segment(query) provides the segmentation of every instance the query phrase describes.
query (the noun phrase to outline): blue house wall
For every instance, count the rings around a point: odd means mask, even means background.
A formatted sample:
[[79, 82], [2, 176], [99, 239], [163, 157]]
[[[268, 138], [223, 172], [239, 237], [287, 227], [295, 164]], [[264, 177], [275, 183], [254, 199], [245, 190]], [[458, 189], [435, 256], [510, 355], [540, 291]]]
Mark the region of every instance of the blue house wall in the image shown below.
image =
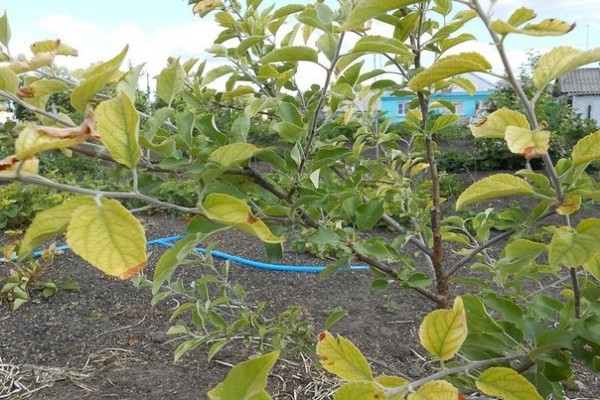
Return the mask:
[[[465, 92], [448, 92], [436, 94], [432, 97], [432, 101], [443, 100], [454, 103], [456, 108], [456, 114], [468, 119], [475, 116], [479, 104], [487, 101], [492, 93], [492, 91], [479, 91], [472, 95]], [[381, 96], [381, 110], [385, 112], [385, 116], [389, 118], [393, 117], [396, 122], [404, 121], [406, 112], [408, 109], [408, 103], [415, 98], [411, 96], [396, 97], [394, 96]], [[440, 112], [447, 110], [440, 108]]]

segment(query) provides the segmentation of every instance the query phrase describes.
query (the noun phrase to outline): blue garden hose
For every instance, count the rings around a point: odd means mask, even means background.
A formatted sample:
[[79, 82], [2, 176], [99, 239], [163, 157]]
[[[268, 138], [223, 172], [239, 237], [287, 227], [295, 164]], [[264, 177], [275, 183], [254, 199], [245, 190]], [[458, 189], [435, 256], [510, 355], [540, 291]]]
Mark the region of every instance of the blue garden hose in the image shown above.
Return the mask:
[[[214, 257], [225, 260], [229, 260], [238, 264], [254, 268], [268, 270], [285, 272], [308, 273], [322, 273], [328, 266], [308, 266], [286, 265], [266, 263], [252, 260], [222, 252], [213, 250], [210, 254]], [[182, 235], [178, 235], [155, 239], [147, 241], [147, 245], [158, 245], [169, 248], [174, 246], [173, 242], [185, 237]], [[344, 270], [367, 270], [370, 268], [365, 265], [355, 265], [341, 269]], [[56, 250], [64, 251], [69, 249], [69, 245], [61, 245], [56, 247]], [[201, 253], [207, 253], [206, 248], [198, 247], [194, 249]], [[36, 257], [41, 256], [42, 251], [37, 251], [32, 254]]]

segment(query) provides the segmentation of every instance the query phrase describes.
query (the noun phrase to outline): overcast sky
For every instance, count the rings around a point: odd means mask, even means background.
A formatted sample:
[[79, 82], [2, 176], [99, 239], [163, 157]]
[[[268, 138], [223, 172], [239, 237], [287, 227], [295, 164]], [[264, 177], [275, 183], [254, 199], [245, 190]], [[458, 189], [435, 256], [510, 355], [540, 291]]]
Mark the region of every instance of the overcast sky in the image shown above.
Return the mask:
[[[209, 47], [220, 29], [210, 18], [202, 19], [192, 14], [187, 0], [114, 0], [92, 1], [54, 0], [50, 1], [32, 0], [0, 0], [0, 13], [5, 9], [8, 15], [12, 31], [11, 50], [12, 54], [27, 53], [29, 44], [38, 40], [59, 38], [65, 43], [79, 50], [79, 58], [62, 58], [56, 62], [72, 69], [87, 66], [93, 62], [107, 59], [117, 54], [126, 44], [130, 45], [128, 60], [133, 66], [146, 61], [146, 69], [152, 77], [162, 69], [168, 56], [180, 56], [184, 59], [193, 57], [206, 58], [205, 49]], [[521, 36], [515, 36], [507, 40], [511, 58], [515, 67], [525, 60], [525, 49], [530, 48], [547, 49], [557, 45], [570, 45], [582, 49], [600, 47], [600, 0], [497, 0], [495, 17], [506, 18], [516, 8], [523, 6], [534, 9], [540, 19], [553, 17], [577, 23], [577, 29], [564, 37], [544, 39]], [[487, 37], [477, 22], [471, 22], [468, 29], [480, 38], [480, 43], [469, 43], [462, 47], [462, 51], [479, 51], [484, 53], [494, 65], [499, 64]], [[308, 4], [313, 1], [264, 0], [264, 4], [276, 3], [279, 7], [293, 2]], [[487, 0], [482, 0], [482, 4], [488, 5]], [[333, 0], [326, 1], [335, 4]]]

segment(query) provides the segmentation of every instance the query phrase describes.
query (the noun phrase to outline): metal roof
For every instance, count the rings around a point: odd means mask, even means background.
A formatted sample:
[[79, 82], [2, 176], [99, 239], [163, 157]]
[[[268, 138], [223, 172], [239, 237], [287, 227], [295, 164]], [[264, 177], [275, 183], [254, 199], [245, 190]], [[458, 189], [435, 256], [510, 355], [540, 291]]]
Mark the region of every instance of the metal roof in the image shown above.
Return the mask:
[[561, 93], [576, 94], [600, 94], [600, 68], [582, 68], [570, 71], [559, 79], [560, 89]]

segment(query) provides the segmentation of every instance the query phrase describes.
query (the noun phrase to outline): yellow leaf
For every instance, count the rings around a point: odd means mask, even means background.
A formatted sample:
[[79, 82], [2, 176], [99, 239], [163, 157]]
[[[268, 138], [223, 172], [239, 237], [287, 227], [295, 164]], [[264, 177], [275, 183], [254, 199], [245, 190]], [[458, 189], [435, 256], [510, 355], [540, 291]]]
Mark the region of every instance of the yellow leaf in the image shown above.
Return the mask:
[[[392, 376], [384, 375], [375, 377], [375, 382], [376, 382], [386, 388], [397, 388], [405, 385], [411, 383], [407, 379], [397, 376]], [[390, 400], [401, 400], [405, 398], [407, 391], [403, 391], [388, 398]]]
[[474, 183], [463, 192], [456, 201], [456, 209], [459, 209], [465, 205], [485, 200], [514, 195], [528, 195], [534, 193], [532, 186], [524, 180], [509, 174], [496, 174], [480, 180]]
[[35, 70], [42, 67], [51, 65], [56, 55], [52, 52], [48, 53], [39, 53], [35, 55], [30, 59], [23, 62], [19, 61], [11, 63], [8, 68], [17, 74], [30, 71]]
[[92, 137], [100, 138], [94, 129], [94, 114], [89, 107], [85, 119], [79, 126], [71, 128], [62, 128], [29, 124], [20, 132], [18, 137], [15, 142], [16, 156], [20, 160], [44, 151], [74, 146]]
[[329, 332], [325, 331], [320, 334], [316, 350], [317, 354], [324, 369], [349, 382], [362, 381], [372, 381], [373, 377], [370, 366], [358, 348], [350, 341], [341, 336], [334, 338]]
[[424, 384], [415, 392], [408, 395], [407, 400], [455, 400], [459, 399], [460, 394], [457, 388], [448, 382], [439, 380], [434, 380]]
[[[19, 165], [21, 161], [14, 155], [12, 155], [0, 160], [0, 175], [12, 175], [18, 171]], [[24, 175], [34, 175], [38, 173], [39, 161], [35, 156], [29, 156], [24, 162], [21, 168], [20, 173]]]
[[71, 216], [74, 210], [83, 205], [94, 205], [95, 203], [91, 197], [77, 197], [65, 200], [62, 204], [37, 213], [30, 226], [27, 230], [21, 244], [19, 251], [19, 258], [23, 258], [29, 255], [39, 246], [49, 239], [57, 235], [64, 233], [71, 219]]
[[146, 251], [146, 241], [143, 227], [135, 217], [116, 200], [106, 200], [99, 204], [78, 206], [73, 212], [67, 230], [67, 243], [75, 253], [106, 274], [124, 279], [130, 278], [147, 265]]
[[481, 72], [490, 70], [492, 66], [483, 56], [478, 53], [472, 52], [467, 52], [441, 58], [436, 61], [427, 69], [419, 73], [408, 82], [410, 89], [416, 91], [421, 89], [433, 83], [458, 75], [469, 72]]
[[570, 215], [578, 211], [581, 205], [582, 200], [580, 196], [576, 195], [566, 195], [563, 200], [556, 208], [557, 213], [560, 215]]
[[454, 302], [453, 310], [436, 310], [428, 314], [424, 319], [419, 328], [419, 336], [421, 344], [429, 353], [442, 360], [452, 359], [459, 350], [465, 340], [468, 333], [466, 316], [463, 303], [461, 298], [457, 297]]
[[571, 157], [574, 166], [587, 165], [591, 162], [596, 160], [600, 160], [600, 130], [581, 138], [573, 147]]
[[501, 398], [505, 400], [542, 400], [542, 398], [533, 385], [529, 381], [512, 369], [504, 367], [493, 367], [485, 370], [479, 377], [475, 383], [478, 389], [487, 395]]
[[96, 112], [97, 129], [101, 136], [103, 142], [109, 151], [114, 160], [130, 168], [134, 168], [137, 164], [141, 156], [141, 151], [138, 141], [139, 125], [140, 117], [130, 97], [121, 91], [117, 97], [103, 102], [98, 105]]
[[376, 386], [373, 382], [363, 381], [356, 381], [354, 382], [348, 382], [335, 391], [333, 398], [335, 400], [382, 400], [386, 397], [382, 390]]
[[536, 130], [532, 131], [531, 129], [514, 126], [507, 126], [505, 133], [505, 139], [509, 148], [512, 153], [524, 155], [526, 159], [538, 158], [546, 154], [549, 147], [550, 132], [541, 130]]
[[591, 50], [581, 50], [568, 46], [561, 46], [553, 49], [541, 56], [537, 65], [533, 73], [533, 80], [536, 87], [541, 88], [545, 86], [559, 77], [572, 70], [584, 65], [600, 61], [600, 48], [596, 48]]
[[282, 243], [284, 238], [275, 236], [264, 222], [254, 217], [249, 206], [241, 200], [229, 195], [217, 193], [212, 193], [207, 196], [201, 206], [207, 217], [215, 222], [234, 227], [250, 234], [268, 243]]
[[509, 126], [511, 126], [529, 129], [530, 126], [526, 116], [519, 112], [505, 108], [501, 108], [488, 115], [486, 119], [477, 125], [471, 125], [470, 128], [473, 135], [478, 138], [504, 138], [506, 130]]
[[213, 151], [208, 157], [208, 161], [214, 162], [220, 164], [222, 167], [227, 168], [239, 167], [247, 161], [264, 150], [248, 143], [234, 143], [228, 145], [222, 146]]
[[511, 25], [517, 27], [537, 17], [534, 11], [525, 7], [520, 7], [512, 13], [507, 22]]

